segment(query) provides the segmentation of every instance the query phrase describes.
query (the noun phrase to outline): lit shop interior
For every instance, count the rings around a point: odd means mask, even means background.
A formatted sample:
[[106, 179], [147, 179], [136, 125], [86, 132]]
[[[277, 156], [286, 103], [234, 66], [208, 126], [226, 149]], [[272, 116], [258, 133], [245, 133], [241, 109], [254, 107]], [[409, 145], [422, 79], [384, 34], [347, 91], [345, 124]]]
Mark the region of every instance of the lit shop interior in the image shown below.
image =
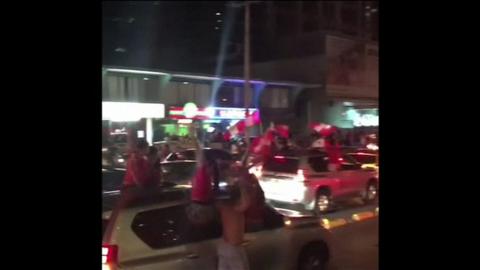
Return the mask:
[[[154, 125], [156, 128], [154, 134], [154, 141], [159, 141], [163, 140], [167, 137], [178, 136], [189, 136], [189, 125], [194, 122], [199, 123], [200, 131], [206, 136], [208, 136], [219, 132], [223, 133], [241, 120], [245, 118], [245, 108], [211, 107], [199, 107], [195, 104], [190, 102], [185, 104], [184, 106], [172, 106], [167, 109], [167, 116], [163, 119], [154, 121]], [[253, 108], [249, 108], [249, 114], [251, 114], [258, 109]]]
[[153, 142], [153, 122], [165, 118], [165, 108], [164, 104], [154, 103], [119, 102], [102, 102], [102, 126], [103, 130], [102, 141], [102, 145], [115, 145], [126, 146], [128, 136], [132, 136], [132, 139], [143, 138], [147, 140], [151, 145]]

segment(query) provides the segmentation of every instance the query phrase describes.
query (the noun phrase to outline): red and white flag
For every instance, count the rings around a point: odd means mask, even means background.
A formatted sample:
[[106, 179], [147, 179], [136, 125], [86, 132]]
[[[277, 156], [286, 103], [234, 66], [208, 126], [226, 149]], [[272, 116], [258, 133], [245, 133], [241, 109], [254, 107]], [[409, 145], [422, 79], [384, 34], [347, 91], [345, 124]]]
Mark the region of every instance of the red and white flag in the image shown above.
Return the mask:
[[230, 128], [227, 133], [229, 135], [225, 136], [229, 139], [239, 134], [244, 134], [247, 127], [252, 127], [260, 124], [262, 122], [261, 121], [258, 109], [257, 111], [250, 115], [245, 119], [240, 121]]
[[275, 130], [280, 137], [287, 138], [288, 140], [289, 136], [289, 132], [290, 134], [289, 127], [286, 125], [276, 125], [275, 128]]
[[310, 125], [311, 130], [312, 129], [323, 136], [328, 136], [335, 132], [335, 127], [327, 124], [321, 123], [314, 123]]

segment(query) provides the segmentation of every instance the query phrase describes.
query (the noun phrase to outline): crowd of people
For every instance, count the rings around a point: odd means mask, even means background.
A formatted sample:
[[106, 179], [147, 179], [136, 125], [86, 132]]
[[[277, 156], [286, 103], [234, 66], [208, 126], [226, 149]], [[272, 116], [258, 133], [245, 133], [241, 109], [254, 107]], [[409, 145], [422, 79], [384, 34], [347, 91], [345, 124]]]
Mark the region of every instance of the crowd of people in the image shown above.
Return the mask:
[[[196, 149], [196, 171], [192, 181], [190, 204], [187, 208], [187, 215], [192, 223], [202, 227], [208, 224], [217, 216], [219, 216], [223, 227], [223, 237], [218, 246], [218, 269], [250, 269], [245, 251], [241, 245], [243, 241], [246, 220], [253, 223], [260, 215], [265, 203], [263, 193], [255, 178], [249, 174], [245, 164], [235, 163], [223, 164], [209, 156], [203, 150], [202, 144], [198, 139], [193, 141]], [[126, 172], [118, 205], [112, 213], [112, 218], [116, 217], [119, 211], [127, 205], [140, 192], [161, 184], [161, 173], [159, 159], [167, 154], [169, 147], [166, 143], [160, 151], [155, 147], [150, 145], [144, 140], [140, 139], [130, 152], [126, 167]], [[218, 183], [220, 178], [227, 180], [228, 184], [227, 189], [221, 190]], [[196, 134], [193, 128], [191, 134]]]
[[[186, 213], [191, 222], [200, 226], [207, 224], [219, 215], [223, 229], [223, 237], [218, 246], [219, 269], [249, 269], [248, 261], [242, 245], [246, 222], [254, 222], [260, 216], [265, 205], [265, 199], [258, 181], [254, 175], [249, 173], [248, 166], [252, 164], [264, 163], [275, 155], [299, 148], [324, 148], [330, 159], [329, 170], [334, 171], [339, 169], [341, 157], [340, 146], [350, 146], [356, 144], [355, 135], [359, 140], [358, 144], [367, 144], [368, 140], [362, 141], [361, 135], [350, 133], [343, 134], [337, 129], [331, 129], [313, 132], [306, 138], [292, 139], [287, 128], [270, 126], [263, 135], [252, 140], [248, 145], [244, 139], [226, 141], [222, 133], [216, 133], [208, 143], [219, 144], [219, 148], [228, 148], [238, 161], [226, 164], [207, 155], [195, 129], [192, 124], [190, 132], [192, 136], [183, 138], [184, 142], [188, 141], [193, 144], [196, 150], [196, 169], [192, 181], [190, 202]], [[135, 148], [129, 155], [126, 166], [126, 171], [119, 208], [120, 210], [133, 194], [152, 187], [162, 185], [162, 175], [160, 167], [160, 160], [164, 159], [171, 151], [169, 144], [163, 144], [159, 150], [154, 146], [149, 146], [145, 140], [139, 140]], [[227, 184], [226, 188], [220, 188], [219, 179], [226, 180]], [[363, 136], [373, 141], [374, 136], [369, 137]]]

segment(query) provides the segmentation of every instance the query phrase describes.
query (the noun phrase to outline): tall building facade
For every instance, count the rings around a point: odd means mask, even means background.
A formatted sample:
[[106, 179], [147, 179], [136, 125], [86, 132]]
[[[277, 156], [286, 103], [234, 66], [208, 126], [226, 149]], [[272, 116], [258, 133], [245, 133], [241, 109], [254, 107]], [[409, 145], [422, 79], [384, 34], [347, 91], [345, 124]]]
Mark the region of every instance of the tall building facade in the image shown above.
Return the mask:
[[[378, 3], [374, 1], [299, 1], [277, 2], [269, 1], [252, 6], [251, 22], [252, 40], [252, 56], [251, 75], [266, 80], [284, 80], [301, 82], [319, 86], [302, 90], [294, 99], [296, 117], [307, 122], [321, 121], [330, 123], [343, 128], [348, 128], [378, 125]], [[239, 76], [244, 73], [242, 59], [238, 57], [227, 65], [226, 74]], [[240, 22], [237, 26], [236, 32], [244, 25]]]

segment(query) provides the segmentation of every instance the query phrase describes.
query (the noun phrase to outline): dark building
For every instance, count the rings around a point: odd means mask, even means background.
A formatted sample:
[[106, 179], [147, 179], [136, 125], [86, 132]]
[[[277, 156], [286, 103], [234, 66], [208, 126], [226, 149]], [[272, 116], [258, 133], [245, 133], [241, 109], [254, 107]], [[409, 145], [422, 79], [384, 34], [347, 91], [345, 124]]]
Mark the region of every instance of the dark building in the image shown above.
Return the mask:
[[[159, 141], [168, 135], [188, 135], [188, 127], [184, 121], [193, 120], [197, 116], [202, 118], [203, 127], [206, 131], [211, 130], [215, 127], [218, 131], [223, 131], [245, 116], [244, 89], [244, 79], [203, 74], [184, 73], [153, 69], [141, 69], [120, 67], [104, 66], [102, 70], [102, 80], [103, 122], [105, 138], [108, 142], [108, 134], [117, 130], [135, 129], [150, 142]], [[267, 127], [271, 122], [287, 121], [295, 124], [293, 110], [292, 96], [296, 96], [298, 92], [310, 86], [292, 82], [252, 80], [250, 93], [251, 101], [249, 108], [260, 111], [263, 127]], [[198, 115], [191, 117], [186, 117], [184, 109], [187, 103], [194, 103], [198, 108]]]
[[[319, 85], [319, 87], [306, 89], [293, 98], [296, 105], [294, 108], [296, 117], [307, 120], [303, 122], [319, 121], [326, 122], [345, 128], [376, 125], [378, 121], [378, 6], [377, 1], [297, 1], [275, 2], [269, 1], [251, 5], [252, 57], [251, 76], [267, 80], [276, 80], [297, 81], [302, 83]], [[242, 54], [226, 63], [225, 74], [231, 76], [241, 76], [243, 72]], [[243, 16], [237, 16], [236, 32], [243, 33]], [[241, 35], [236, 35], [238, 42], [242, 42]]]
[[[290, 105], [289, 118], [275, 117], [280, 114], [273, 113], [271, 118], [279, 122], [286, 119], [301, 119], [298, 123], [307, 123], [313, 121], [324, 121], [347, 128], [369, 122], [360, 120], [363, 114], [376, 114], [378, 94], [378, 47], [376, 42], [378, 35], [378, 6], [376, 1], [258, 1], [251, 7], [251, 40], [252, 68], [251, 77], [271, 81], [294, 81], [309, 86], [288, 96]], [[209, 74], [213, 76], [224, 76], [243, 77], [243, 66], [244, 8], [233, 7], [224, 1], [175, 2], [171, 1], [139, 2], [126, 1], [122, 2], [103, 2], [103, 64], [107, 66], [121, 66]], [[218, 95], [230, 95], [224, 99], [241, 102], [243, 95], [238, 93], [240, 88], [232, 86], [235, 91], [219, 90]], [[229, 86], [225, 83], [221, 89]]]
[[187, 72], [196, 72], [213, 73], [213, 66], [205, 68], [201, 62], [208, 56], [215, 56], [219, 50], [226, 8], [225, 2], [213, 1], [120, 1], [108, 1], [103, 3], [103, 43], [103, 57], [102, 61], [103, 65], [122, 66], [131, 66], [147, 68], [162, 68]]

